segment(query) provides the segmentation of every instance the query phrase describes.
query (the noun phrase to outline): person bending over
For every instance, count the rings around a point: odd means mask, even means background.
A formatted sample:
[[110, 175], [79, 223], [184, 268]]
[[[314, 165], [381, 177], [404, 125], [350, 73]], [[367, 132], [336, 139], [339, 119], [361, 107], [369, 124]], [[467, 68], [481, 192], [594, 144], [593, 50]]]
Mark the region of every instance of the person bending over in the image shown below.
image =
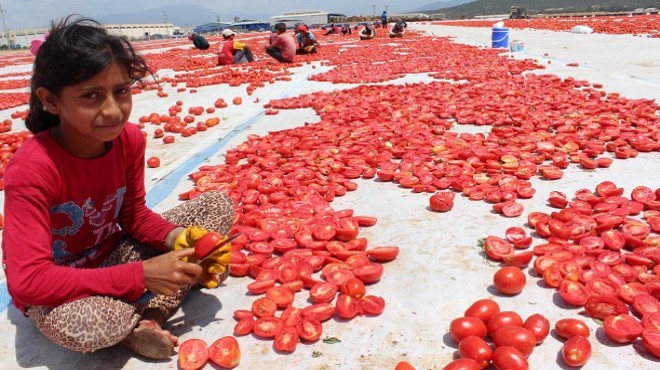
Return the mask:
[[407, 23], [401, 20], [397, 20], [390, 30], [389, 35], [389, 37], [393, 38], [396, 37], [403, 37], [405, 33], [405, 29], [407, 28]]
[[194, 47], [200, 50], [206, 50], [209, 48], [209, 44], [207, 40], [202, 36], [197, 33], [192, 33], [188, 35], [188, 39], [193, 43]]
[[228, 275], [229, 249], [224, 249], [199, 265], [192, 260], [195, 242], [210, 230], [226, 235], [230, 230], [234, 216], [234, 203], [225, 193], [207, 192], [160, 215], [147, 208], [145, 198], [145, 138], [138, 126], [128, 121], [132, 110], [131, 86], [151, 73], [145, 61], [124, 38], [111, 34], [94, 20], [70, 16], [53, 25], [48, 37], [41, 46], [34, 61], [26, 126], [33, 134], [13, 155], [5, 171], [5, 221], [2, 244], [3, 267], [14, 306], [28, 317], [40, 332], [55, 343], [73, 351], [90, 352], [120, 344], [140, 355], [153, 359], [165, 359], [171, 356], [179, 338], [162, 328], [166, 321], [177, 309], [193, 285], [200, 283], [207, 287], [217, 287]]
[[376, 34], [375, 30], [371, 24], [367, 24], [360, 32], [359, 36], [361, 40], [366, 40], [375, 38]]

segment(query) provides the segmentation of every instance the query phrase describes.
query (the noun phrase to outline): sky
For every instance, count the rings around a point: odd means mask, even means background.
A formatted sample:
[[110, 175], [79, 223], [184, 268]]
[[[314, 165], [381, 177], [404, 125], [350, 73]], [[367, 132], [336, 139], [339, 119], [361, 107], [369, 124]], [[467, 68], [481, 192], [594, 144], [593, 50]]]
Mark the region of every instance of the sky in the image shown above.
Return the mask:
[[340, 13], [348, 15], [371, 15], [374, 11], [375, 4], [376, 15], [382, 13], [386, 6], [389, 13], [401, 13], [422, 7], [439, 0], [391, 0], [387, 1], [373, 0], [327, 0], [321, 1], [311, 0], [297, 1], [265, 0], [233, 0], [229, 1], [197, 0], [0, 0], [7, 29], [20, 29], [36, 27], [44, 27], [50, 24], [51, 20], [60, 18], [72, 13], [76, 13], [95, 18], [105, 15], [121, 13], [139, 12], [167, 5], [186, 3], [192, 3], [204, 6], [218, 13], [221, 21], [230, 21], [236, 16], [243, 18], [262, 18], [281, 14], [285, 11], [308, 9], [321, 10]]

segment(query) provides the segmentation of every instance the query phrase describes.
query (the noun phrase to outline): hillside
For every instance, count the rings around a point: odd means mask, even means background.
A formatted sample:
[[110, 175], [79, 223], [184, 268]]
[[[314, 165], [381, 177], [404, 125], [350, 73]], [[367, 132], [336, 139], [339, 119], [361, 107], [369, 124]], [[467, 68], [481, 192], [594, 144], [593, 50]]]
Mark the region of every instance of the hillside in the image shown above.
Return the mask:
[[446, 0], [442, 1], [437, 1], [426, 5], [420, 8], [408, 11], [411, 13], [421, 12], [428, 11], [433, 11], [453, 7], [467, 3], [477, 1], [475, 0]]
[[471, 18], [478, 16], [496, 14], [508, 14], [511, 6], [516, 6], [527, 9], [530, 14], [536, 14], [541, 13], [545, 14], [577, 12], [598, 12], [631, 11], [638, 8], [660, 8], [660, 0], [582, 0], [578, 1], [572, 0], [479, 0], [452, 7], [439, 10], [425, 10], [424, 13], [443, 12], [449, 19], [466, 18]]

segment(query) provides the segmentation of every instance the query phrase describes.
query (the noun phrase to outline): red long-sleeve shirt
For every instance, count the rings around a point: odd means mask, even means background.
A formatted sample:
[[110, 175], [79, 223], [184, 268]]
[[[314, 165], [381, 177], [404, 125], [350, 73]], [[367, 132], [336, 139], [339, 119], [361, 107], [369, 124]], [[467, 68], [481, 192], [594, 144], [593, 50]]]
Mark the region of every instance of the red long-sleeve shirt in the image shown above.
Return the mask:
[[48, 131], [41, 132], [25, 142], [12, 158], [5, 171], [5, 224], [2, 243], [3, 259], [9, 292], [16, 307], [24, 312], [26, 305], [54, 306], [87, 296], [102, 295], [135, 300], [144, 292], [145, 286], [142, 263], [138, 262], [103, 268], [96, 267], [109, 256], [125, 233], [158, 249], [165, 250], [164, 241], [167, 234], [177, 226], [148, 209], [145, 204], [144, 173], [144, 153], [146, 145], [143, 134], [135, 125], [127, 123], [122, 132], [111, 144], [107, 153], [98, 158], [87, 160], [75, 157], [61, 148]]

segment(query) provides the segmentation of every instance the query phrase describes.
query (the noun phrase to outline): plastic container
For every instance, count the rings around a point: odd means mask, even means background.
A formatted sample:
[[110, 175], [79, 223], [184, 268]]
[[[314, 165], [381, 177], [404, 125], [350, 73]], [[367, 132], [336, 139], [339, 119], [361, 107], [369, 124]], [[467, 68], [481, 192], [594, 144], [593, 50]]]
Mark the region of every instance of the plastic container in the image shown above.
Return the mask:
[[524, 41], [520, 40], [512, 40], [510, 43], [510, 51], [513, 52], [517, 52], [524, 51]]
[[509, 28], [492, 28], [492, 35], [491, 39], [493, 48], [504, 48], [509, 49]]

